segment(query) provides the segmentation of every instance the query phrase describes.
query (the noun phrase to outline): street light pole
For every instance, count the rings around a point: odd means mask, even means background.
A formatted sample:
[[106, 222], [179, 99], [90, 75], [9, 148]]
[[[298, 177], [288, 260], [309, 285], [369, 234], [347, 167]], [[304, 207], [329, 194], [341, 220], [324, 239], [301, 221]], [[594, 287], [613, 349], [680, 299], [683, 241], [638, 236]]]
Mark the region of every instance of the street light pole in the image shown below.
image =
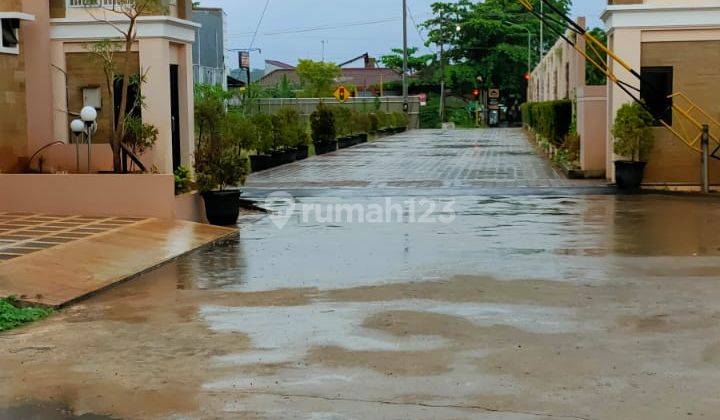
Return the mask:
[[402, 76], [403, 94], [403, 108], [407, 113], [408, 107], [408, 83], [407, 79], [408, 67], [408, 45], [407, 22], [408, 13], [407, 10], [407, 0], [403, 0], [403, 68]]
[[540, 24], [540, 54], [541, 60], [544, 55], [545, 52], [544, 47], [544, 17], [545, 19], [544, 12], [544, 1], [540, 0], [540, 14], [542, 18]]

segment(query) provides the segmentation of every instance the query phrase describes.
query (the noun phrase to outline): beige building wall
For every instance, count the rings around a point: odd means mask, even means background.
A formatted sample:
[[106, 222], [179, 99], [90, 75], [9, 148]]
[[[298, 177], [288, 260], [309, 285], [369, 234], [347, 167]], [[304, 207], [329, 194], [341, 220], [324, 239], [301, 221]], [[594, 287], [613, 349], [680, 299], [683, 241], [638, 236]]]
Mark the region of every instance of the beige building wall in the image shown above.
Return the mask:
[[[586, 86], [586, 59], [571, 45], [561, 37], [531, 73], [528, 85], [528, 102], [538, 102], [569, 99], [575, 103], [577, 130], [580, 137], [580, 166], [586, 176], [597, 177], [605, 177], [606, 146], [606, 119], [607, 115], [606, 104], [607, 99], [605, 86]], [[580, 37], [576, 39], [579, 50], [585, 50], [585, 39]], [[577, 19], [578, 25], [585, 27], [585, 17]], [[569, 38], [575, 35], [568, 33]]]
[[[0, 53], [0, 172], [15, 172], [23, 165], [22, 159], [26, 154], [27, 143], [26, 120], [26, 89], [25, 56], [26, 45], [24, 41], [25, 26], [26, 22], [21, 23], [20, 55]], [[0, 0], [0, 11], [12, 11], [17, 12], [22, 11], [22, 2], [18, 0]]]
[[[603, 17], [608, 31], [610, 48], [631, 67], [639, 72], [643, 66], [673, 66], [673, 92], [685, 92], [689, 97], [709, 113], [711, 117], [720, 120], [720, 104], [716, 99], [720, 91], [720, 74], [717, 69], [720, 64], [720, 0], [665, 0], [611, 1]], [[663, 128], [655, 128], [655, 146], [649, 158], [644, 183], [649, 184], [674, 185], [700, 185], [700, 154], [690, 148]], [[608, 88], [608, 133], [606, 141], [608, 178], [614, 181], [614, 159], [623, 158], [612, 154], [613, 140], [610, 132], [617, 110], [632, 99], [616, 85], [610, 84]], [[639, 88], [639, 80], [611, 59], [609, 63], [621, 80]], [[674, 111], [673, 116], [673, 127], [682, 132], [684, 127], [691, 136], [699, 132]], [[711, 184], [720, 184], [720, 162], [711, 158], [710, 167]], [[710, 127], [714, 134], [720, 136], [720, 127]]]
[[[531, 73], [528, 88], [528, 101], [537, 102], [575, 98], [575, 88], [585, 85], [585, 59], [567, 42], [561, 37], [541, 60]], [[577, 40], [580, 50], [585, 50], [585, 40], [581, 38]], [[586, 23], [585, 18], [581, 17], [576, 20], [579, 25], [584, 27]]]

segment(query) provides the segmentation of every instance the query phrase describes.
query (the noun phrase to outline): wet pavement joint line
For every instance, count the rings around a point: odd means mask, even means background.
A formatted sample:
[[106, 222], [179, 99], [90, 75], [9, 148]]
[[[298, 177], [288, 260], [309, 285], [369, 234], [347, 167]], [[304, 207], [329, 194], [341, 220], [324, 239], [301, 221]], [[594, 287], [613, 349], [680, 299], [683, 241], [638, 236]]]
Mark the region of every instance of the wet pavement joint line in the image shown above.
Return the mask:
[[573, 415], [567, 415], [527, 411], [521, 411], [499, 409], [478, 405], [435, 404], [420, 402], [415, 402], [407, 403], [383, 400], [374, 400], [338, 397], [312, 395], [279, 393], [256, 391], [239, 391], [239, 393], [250, 395], [256, 395], [275, 396], [283, 398], [298, 398], [345, 402], [376, 404], [396, 406], [413, 406], [442, 409], [459, 409], [474, 410], [495, 413], [502, 413], [528, 415], [533, 416], [577, 420], [595, 420], [592, 418]]

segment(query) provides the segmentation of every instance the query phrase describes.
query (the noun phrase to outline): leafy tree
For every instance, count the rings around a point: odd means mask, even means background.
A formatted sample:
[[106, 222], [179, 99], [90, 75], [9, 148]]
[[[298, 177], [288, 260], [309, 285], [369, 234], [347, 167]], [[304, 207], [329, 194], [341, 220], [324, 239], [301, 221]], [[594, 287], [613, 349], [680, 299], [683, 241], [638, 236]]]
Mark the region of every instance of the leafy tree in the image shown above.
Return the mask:
[[[435, 54], [428, 54], [417, 56], [414, 55], [420, 50], [416, 47], [408, 48], [408, 69], [411, 74], [426, 69], [428, 66], [435, 58]], [[381, 61], [386, 67], [402, 73], [403, 65], [403, 49], [399, 48], [391, 50], [392, 54], [385, 55], [381, 57]]]
[[306, 96], [319, 98], [324, 97], [331, 96], [333, 87], [335, 83], [335, 79], [340, 76], [341, 72], [340, 68], [335, 63], [321, 62], [307, 60], [300, 60], [298, 65], [296, 71], [304, 87]]
[[[587, 61], [586, 66], [586, 83], [589, 85], [604, 85], [607, 81], [606, 75], [591, 63]], [[600, 28], [594, 28], [588, 32], [605, 45], [607, 44], [607, 36], [604, 30]], [[589, 46], [586, 51], [590, 58], [600, 63], [605, 63], [607, 60], [607, 54], [604, 52], [600, 52], [600, 56], [598, 58], [597, 54], [591, 52]]]
[[268, 95], [273, 98], [296, 98], [296, 90], [298, 90], [289, 80], [286, 75], [283, 75], [282, 79], [273, 87], [267, 89]]
[[[483, 2], [474, 2], [470, 0], [459, 0], [455, 2], [437, 2], [432, 5], [434, 17], [424, 22], [423, 26], [429, 30], [428, 44], [442, 45], [444, 50], [443, 59], [445, 63], [445, 79], [450, 90], [466, 92], [476, 85], [476, 78], [481, 75], [483, 79], [482, 88], [499, 87], [506, 95], [525, 96], [525, 82], [523, 78], [527, 65], [527, 38], [529, 30], [537, 46], [539, 38], [539, 21], [535, 16], [525, 10], [517, 0], [487, 0]], [[425, 76], [429, 81], [438, 82], [443, 75], [440, 64], [434, 63], [431, 70]], [[546, 25], [545, 51], [556, 42], [558, 36], [552, 29], [554, 25]], [[561, 11], [569, 11], [571, 0], [550, 0]], [[559, 20], [558, 16], [546, 7], [546, 15]], [[533, 52], [533, 61], [537, 62], [539, 48]], [[533, 0], [534, 5], [539, 9], [539, 0]]]

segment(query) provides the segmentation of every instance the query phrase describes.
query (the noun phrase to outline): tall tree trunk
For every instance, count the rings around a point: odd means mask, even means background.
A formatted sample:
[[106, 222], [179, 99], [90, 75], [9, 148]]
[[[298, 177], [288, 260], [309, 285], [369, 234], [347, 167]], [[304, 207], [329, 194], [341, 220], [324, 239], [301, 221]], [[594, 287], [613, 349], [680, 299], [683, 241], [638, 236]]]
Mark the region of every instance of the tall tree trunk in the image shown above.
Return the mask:
[[113, 150], [113, 168], [116, 173], [122, 173], [121, 150], [121, 143], [125, 133], [125, 126], [127, 115], [127, 106], [129, 90], [131, 64], [130, 57], [132, 52], [132, 48], [135, 38], [135, 28], [136, 18], [131, 18], [125, 41], [125, 59], [121, 94], [120, 107], [118, 117], [117, 126], [114, 131], [112, 148]]

